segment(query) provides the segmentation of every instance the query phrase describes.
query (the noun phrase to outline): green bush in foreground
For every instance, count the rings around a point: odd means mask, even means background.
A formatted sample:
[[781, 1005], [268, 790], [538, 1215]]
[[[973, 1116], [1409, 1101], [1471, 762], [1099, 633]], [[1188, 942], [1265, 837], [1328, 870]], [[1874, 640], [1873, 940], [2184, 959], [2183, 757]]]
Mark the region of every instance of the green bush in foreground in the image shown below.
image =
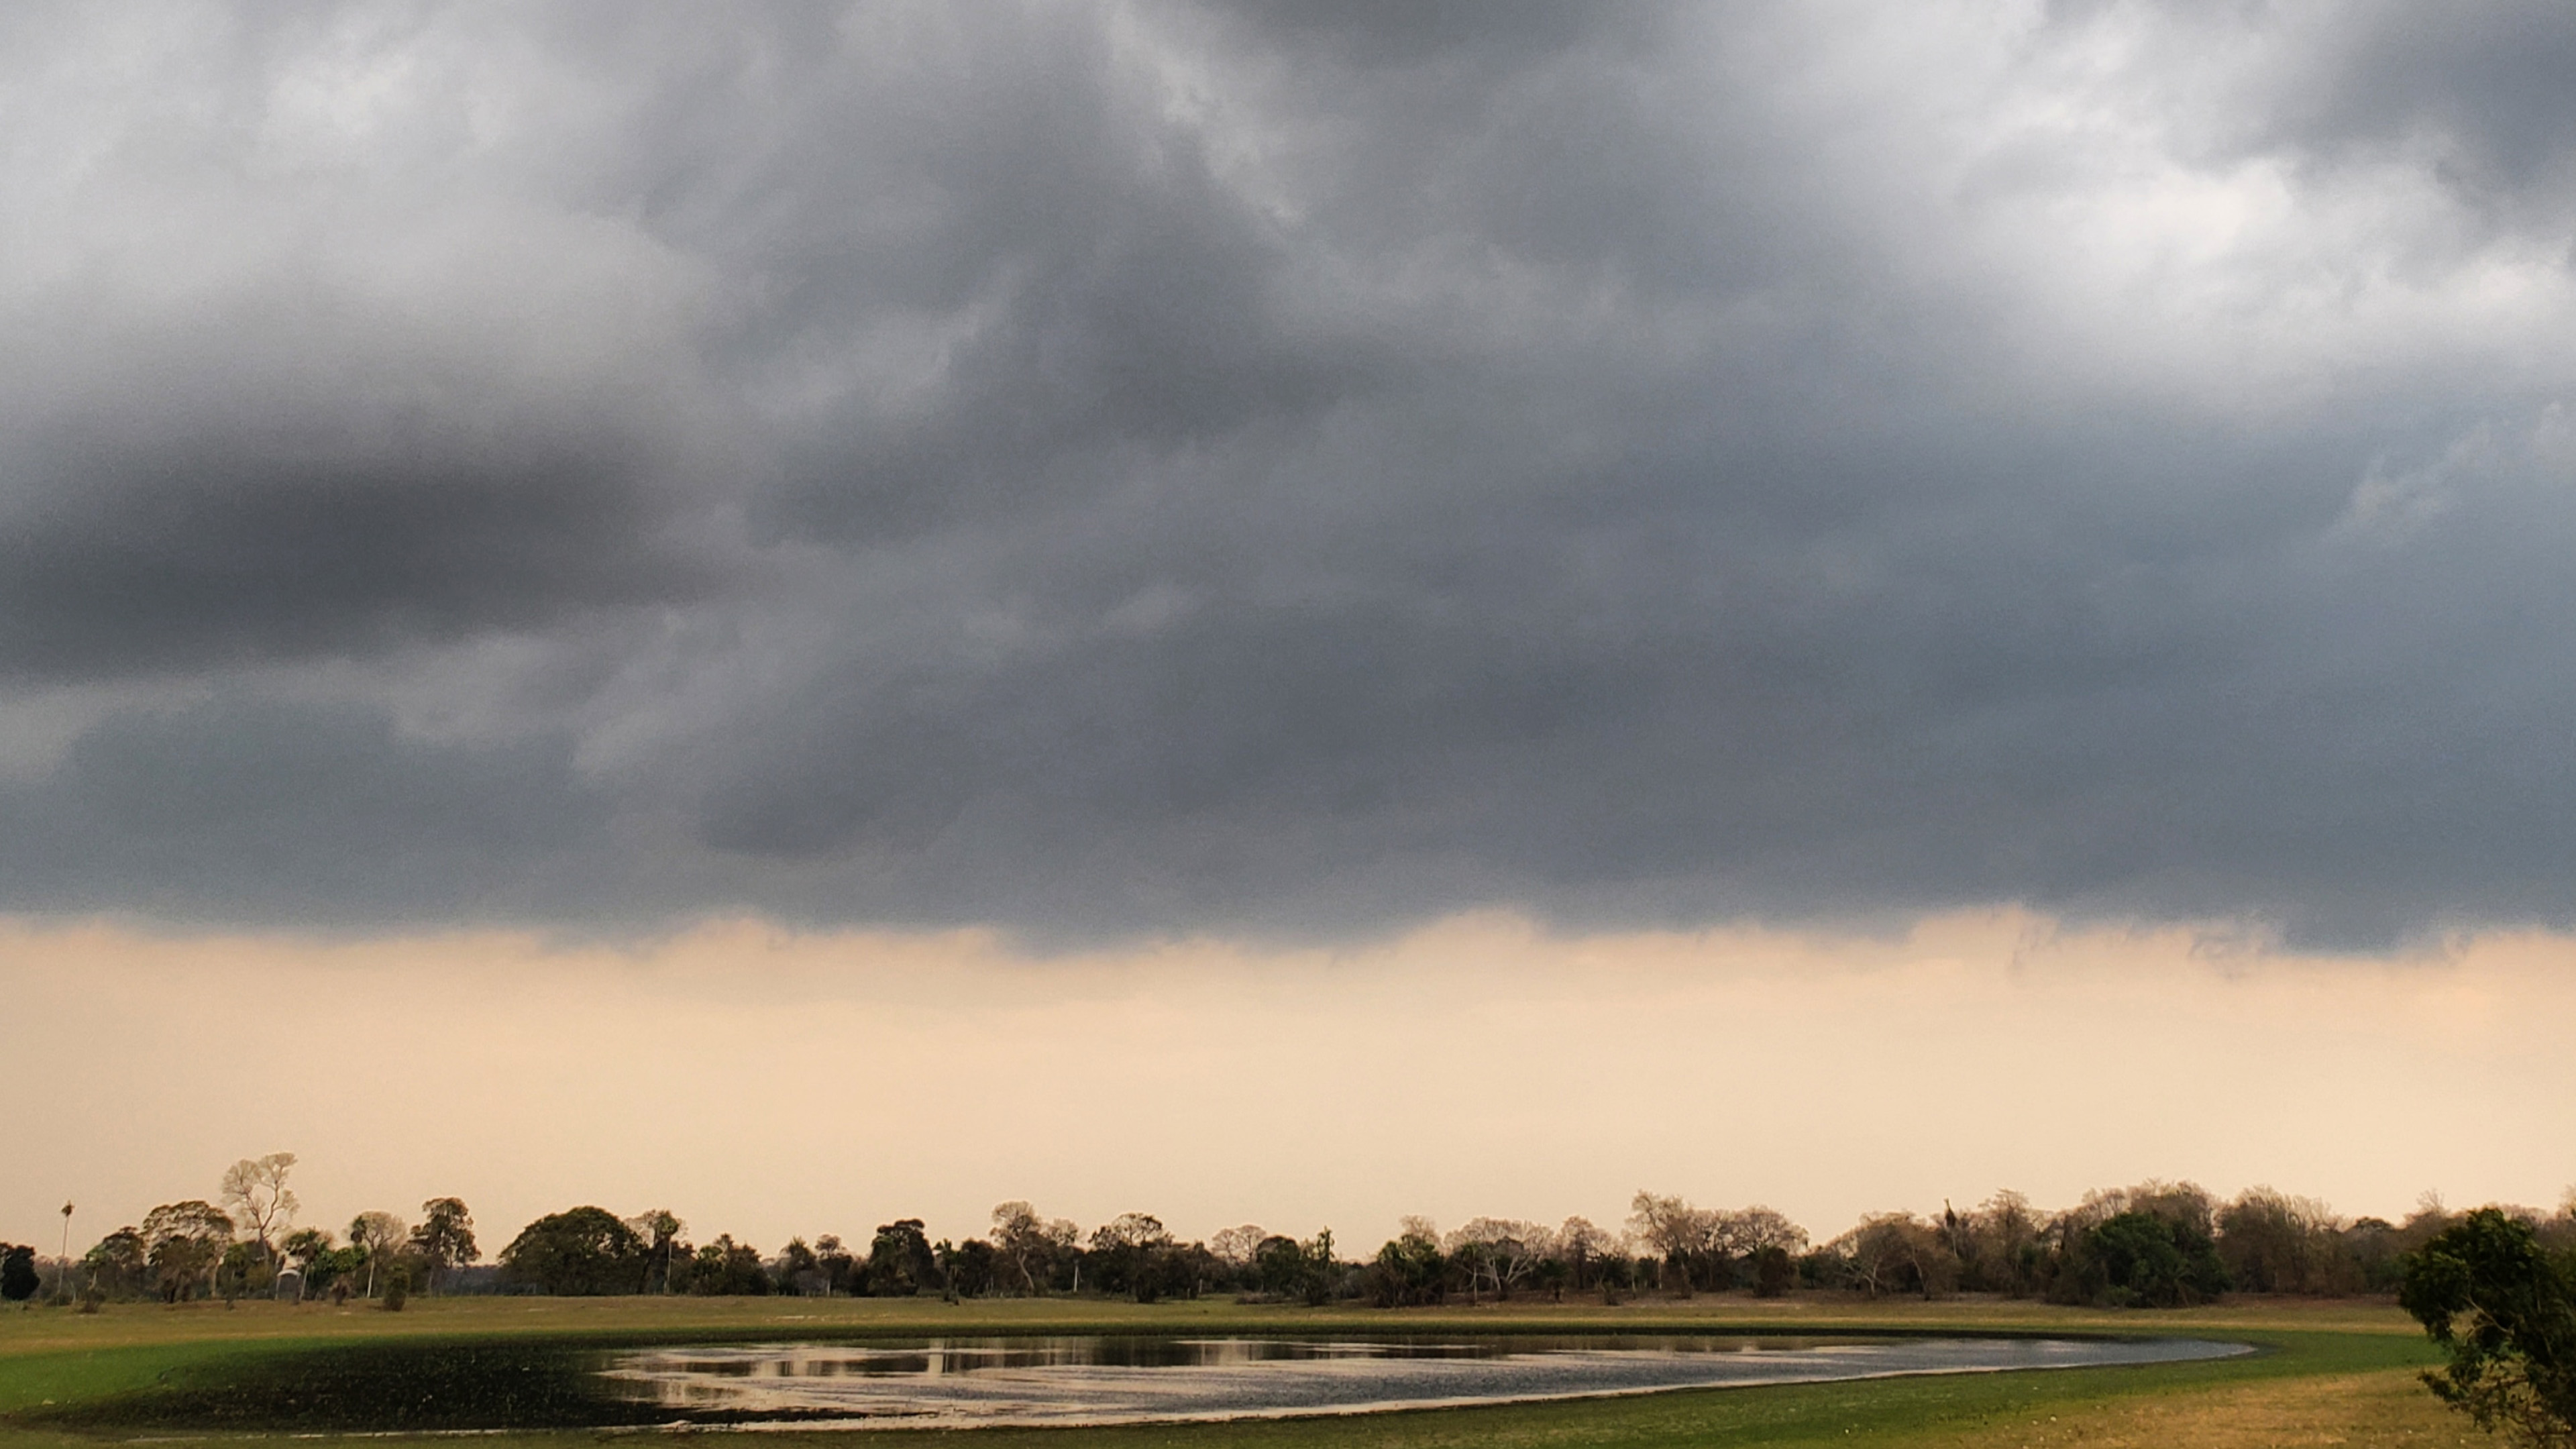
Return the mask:
[[2576, 1444], [2576, 1261], [2546, 1252], [2530, 1224], [2496, 1209], [2480, 1209], [2434, 1237], [2408, 1262], [2399, 1301], [2451, 1358], [2446, 1368], [2423, 1375], [2433, 1392], [2490, 1431], [2500, 1431], [2521, 1443], [2555, 1449]]
[[13, 1303], [23, 1302], [33, 1297], [41, 1286], [41, 1276], [35, 1266], [35, 1252], [31, 1246], [0, 1244], [0, 1299]]

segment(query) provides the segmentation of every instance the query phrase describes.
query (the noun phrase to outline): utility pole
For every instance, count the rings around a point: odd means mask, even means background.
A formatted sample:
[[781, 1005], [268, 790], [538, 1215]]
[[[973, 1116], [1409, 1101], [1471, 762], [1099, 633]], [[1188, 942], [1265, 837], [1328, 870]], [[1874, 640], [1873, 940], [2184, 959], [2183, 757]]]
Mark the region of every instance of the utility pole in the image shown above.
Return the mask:
[[68, 1255], [68, 1231], [75, 1204], [67, 1200], [61, 1209], [63, 1221], [61, 1250], [58, 1259], [56, 1298], [65, 1298], [69, 1297], [67, 1285], [70, 1262]]

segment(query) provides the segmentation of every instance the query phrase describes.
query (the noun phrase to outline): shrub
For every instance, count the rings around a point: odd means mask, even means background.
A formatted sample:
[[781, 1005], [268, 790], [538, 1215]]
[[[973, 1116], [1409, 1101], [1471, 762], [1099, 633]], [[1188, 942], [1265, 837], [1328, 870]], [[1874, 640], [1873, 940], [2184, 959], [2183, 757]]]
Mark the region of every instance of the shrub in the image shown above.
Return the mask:
[[2483, 1208], [2443, 1230], [2406, 1260], [2399, 1302], [2451, 1358], [2446, 1369], [2422, 1375], [2432, 1392], [2490, 1432], [2501, 1431], [2524, 1445], [2558, 1446], [2576, 1442], [2576, 1257], [2550, 1255], [2530, 1224], [2494, 1208]]

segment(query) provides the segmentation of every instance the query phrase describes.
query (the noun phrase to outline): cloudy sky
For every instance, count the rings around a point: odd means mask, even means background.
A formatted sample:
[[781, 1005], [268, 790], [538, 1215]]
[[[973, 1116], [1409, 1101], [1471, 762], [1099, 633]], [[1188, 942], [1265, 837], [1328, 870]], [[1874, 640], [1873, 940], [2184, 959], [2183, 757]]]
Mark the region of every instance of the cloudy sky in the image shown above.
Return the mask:
[[[689, 1015], [713, 982], [784, 1023], [878, 1001], [842, 1040], [978, 1036], [1030, 1001], [1075, 1035], [1110, 976], [1194, 1041], [1252, 1029], [1284, 980], [1346, 1002], [1582, 999], [1626, 1021], [1661, 997], [1585, 954], [1695, 963], [1694, 992], [1800, 991], [1803, 1011], [1897, 1012], [1872, 974], [1960, 958], [2001, 996], [1984, 1037], [2093, 1033], [2132, 988], [2240, 1001], [2330, 1083], [2383, 1082], [2389, 1062], [2250, 972], [2395, 1002], [2567, 991], [2576, 925], [2576, 415], [2576, 14], [2555, 3], [1316, 4], [9, 7], [0, 25], [0, 848], [1, 984], [80, 1028], [129, 1075], [31, 1088], [73, 1176], [176, 1197], [244, 1152], [366, 1153], [287, 1069], [232, 1068], [241, 1136], [138, 1166], [112, 1124], [216, 1033], [403, 1043], [388, 1061], [452, 1074], [579, 980], [606, 1041]], [[1780, 1149], [1760, 1174], [1727, 1175], [1718, 1079], [1619, 1085], [1613, 1027], [1557, 1047], [1590, 1116], [1685, 1111], [1712, 1139], [1665, 1184], [1854, 1211], [1924, 1189]], [[678, 1032], [684, 1090], [756, 1115], [781, 1083]], [[1253, 1120], [1372, 1036], [1315, 1027], [1316, 1051], [1247, 1059]], [[2084, 992], [2024, 994], [2031, 933], [2127, 961]], [[574, 1089], [494, 1047], [486, 1140]], [[1825, 1035], [1804, 1060], [1889, 1085], [1942, 1059]], [[1410, 1082], [1437, 1137], [1485, 1055], [1443, 1046]], [[2194, 1152], [2178, 1107], [2171, 1152], [2101, 1173], [2294, 1174]], [[1419, 1190], [1377, 1165], [1293, 1202], [1325, 1209]], [[2454, 1190], [2541, 1195], [2576, 1163], [2518, 1161]], [[792, 1177], [787, 1144], [756, 1163], [809, 1218], [854, 1189]], [[946, 1026], [904, 1014], [909, 983], [969, 979]], [[2400, 1162], [2348, 1190], [2398, 1211], [2432, 1169]], [[1103, 1199], [1051, 1146], [989, 1160]], [[604, 1148], [518, 1205], [622, 1177]], [[891, 1178], [927, 1198], [969, 1190], [932, 1154]], [[1587, 1210], [1612, 1217], [1642, 1165], [1609, 1160]], [[2513, 1050], [2461, 1025], [2451, 1076]]]

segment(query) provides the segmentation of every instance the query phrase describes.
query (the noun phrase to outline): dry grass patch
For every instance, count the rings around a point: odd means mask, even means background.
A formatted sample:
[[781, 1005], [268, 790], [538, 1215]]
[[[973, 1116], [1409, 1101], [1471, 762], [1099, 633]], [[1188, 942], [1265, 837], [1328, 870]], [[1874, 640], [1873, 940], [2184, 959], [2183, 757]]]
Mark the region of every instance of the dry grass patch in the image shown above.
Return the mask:
[[2043, 1446], [2080, 1445], [2093, 1449], [2307, 1449], [2311, 1446], [2347, 1446], [2351, 1449], [2425, 1449], [2429, 1446], [2493, 1445], [2493, 1441], [2433, 1399], [2411, 1372], [2289, 1379], [2067, 1406], [2060, 1412], [2029, 1421], [1929, 1433], [1914, 1442], [1926, 1449], [2037, 1449]]

